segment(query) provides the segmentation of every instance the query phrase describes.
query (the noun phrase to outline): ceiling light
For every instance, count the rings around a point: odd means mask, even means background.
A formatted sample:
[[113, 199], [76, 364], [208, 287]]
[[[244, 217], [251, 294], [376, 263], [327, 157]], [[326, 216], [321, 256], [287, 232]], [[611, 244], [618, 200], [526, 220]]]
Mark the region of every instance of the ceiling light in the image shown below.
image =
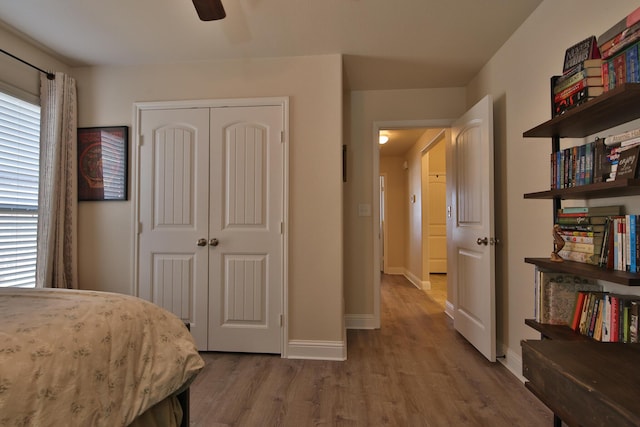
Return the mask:
[[384, 144], [388, 142], [389, 138], [388, 136], [384, 135], [380, 135], [379, 138], [379, 144], [383, 145]]

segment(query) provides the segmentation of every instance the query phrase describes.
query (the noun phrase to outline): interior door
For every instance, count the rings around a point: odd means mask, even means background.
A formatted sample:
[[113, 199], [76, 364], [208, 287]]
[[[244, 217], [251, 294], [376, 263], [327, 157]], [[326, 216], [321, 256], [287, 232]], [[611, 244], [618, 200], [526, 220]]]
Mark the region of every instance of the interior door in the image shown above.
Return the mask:
[[208, 190], [209, 160], [209, 109], [170, 109], [166, 110], [142, 110], [139, 155], [139, 237], [139, 262], [138, 295], [172, 312], [189, 324], [199, 350], [207, 350], [208, 312], [208, 254], [209, 202]]
[[494, 216], [493, 147], [492, 98], [488, 95], [454, 123], [447, 159], [455, 164], [447, 167], [449, 172], [448, 189], [448, 217], [450, 237], [448, 261], [448, 277], [455, 292], [454, 327], [490, 361], [495, 361], [496, 355]]
[[210, 195], [209, 254], [210, 276], [209, 305], [209, 350], [245, 352], [281, 353], [281, 324], [283, 281], [283, 161], [283, 111], [281, 106], [261, 106], [254, 107], [215, 108], [211, 110]]

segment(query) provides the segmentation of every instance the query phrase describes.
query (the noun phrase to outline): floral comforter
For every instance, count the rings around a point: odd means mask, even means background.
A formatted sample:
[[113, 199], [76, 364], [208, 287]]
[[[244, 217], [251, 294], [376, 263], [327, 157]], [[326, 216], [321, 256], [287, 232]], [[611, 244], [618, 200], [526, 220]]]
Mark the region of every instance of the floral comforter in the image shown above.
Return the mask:
[[187, 386], [204, 365], [189, 332], [177, 317], [152, 303], [127, 295], [90, 291], [0, 288], [0, 426], [126, 426], [150, 407]]

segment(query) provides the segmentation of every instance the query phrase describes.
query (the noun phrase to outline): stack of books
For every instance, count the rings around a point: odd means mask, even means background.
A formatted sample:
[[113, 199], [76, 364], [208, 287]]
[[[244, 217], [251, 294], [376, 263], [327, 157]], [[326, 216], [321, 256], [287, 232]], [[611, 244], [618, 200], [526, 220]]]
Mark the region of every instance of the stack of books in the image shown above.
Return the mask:
[[552, 76], [551, 80], [552, 100], [552, 111], [554, 117], [563, 113], [597, 96], [601, 95], [604, 91], [602, 71], [603, 73], [602, 60], [595, 36], [591, 36], [566, 50], [562, 76]]
[[640, 7], [627, 15], [606, 31], [597, 39], [598, 46], [603, 60], [602, 69], [602, 75], [605, 91], [624, 83], [635, 83], [640, 82], [640, 70], [638, 57], [639, 53], [640, 31]]
[[[597, 138], [594, 143], [594, 182], [602, 182], [613, 181], [617, 178], [636, 178], [637, 174], [638, 158], [640, 154], [640, 128], [601, 138]], [[618, 170], [619, 165], [622, 166], [620, 172]]]

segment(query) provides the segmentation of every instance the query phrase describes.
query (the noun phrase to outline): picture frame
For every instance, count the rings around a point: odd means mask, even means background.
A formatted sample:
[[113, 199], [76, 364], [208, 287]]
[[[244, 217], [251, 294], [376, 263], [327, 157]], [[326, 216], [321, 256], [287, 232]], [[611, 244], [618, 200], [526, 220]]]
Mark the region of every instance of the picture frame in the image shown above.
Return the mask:
[[127, 126], [112, 126], [110, 127], [96, 127], [78, 128], [77, 132], [78, 180], [78, 201], [87, 201], [128, 200], [128, 144], [129, 132]]

